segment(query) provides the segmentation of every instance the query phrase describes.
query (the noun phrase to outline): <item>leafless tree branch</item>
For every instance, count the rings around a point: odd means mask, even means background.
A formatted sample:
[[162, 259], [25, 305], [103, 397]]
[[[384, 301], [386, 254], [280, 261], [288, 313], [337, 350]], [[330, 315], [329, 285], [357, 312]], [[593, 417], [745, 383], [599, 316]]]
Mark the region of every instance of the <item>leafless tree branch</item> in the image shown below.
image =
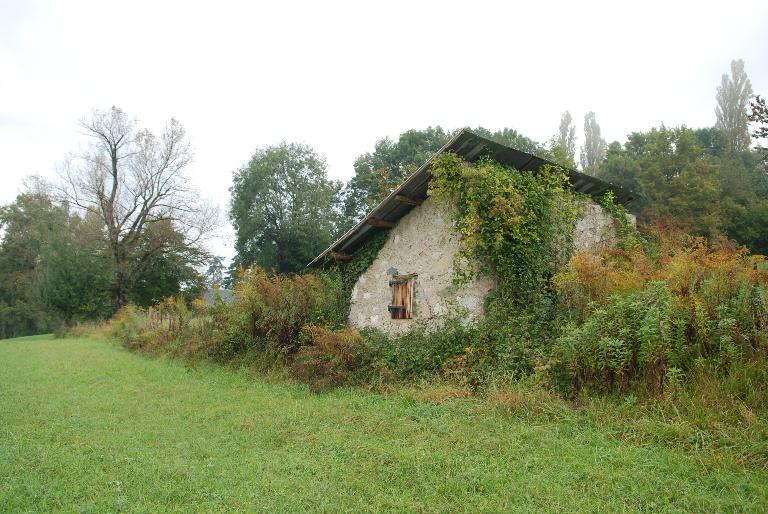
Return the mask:
[[[115, 106], [105, 111], [94, 110], [89, 118], [81, 120], [80, 126], [90, 141], [87, 151], [79, 155], [69, 155], [60, 170], [60, 183], [57, 189], [61, 199], [81, 210], [98, 216], [103, 223], [105, 236], [117, 274], [115, 289], [118, 307], [124, 303], [127, 290], [150, 258], [174, 245], [198, 245], [217, 228], [220, 218], [216, 209], [205, 203], [183, 174], [185, 169], [192, 161], [193, 154], [184, 129], [176, 119], [170, 120], [159, 137], [148, 130], [137, 130], [135, 121]], [[166, 240], [154, 234], [152, 244], [146, 244], [147, 230], [159, 223], [166, 223], [171, 229], [159, 232]]]

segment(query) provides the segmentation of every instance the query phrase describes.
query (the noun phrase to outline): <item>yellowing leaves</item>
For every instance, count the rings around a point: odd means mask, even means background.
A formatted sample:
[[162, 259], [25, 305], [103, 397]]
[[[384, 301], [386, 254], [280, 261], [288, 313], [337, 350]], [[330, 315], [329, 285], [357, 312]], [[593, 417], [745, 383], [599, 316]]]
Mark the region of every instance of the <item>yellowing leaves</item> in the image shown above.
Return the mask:
[[[469, 164], [456, 155], [446, 154], [437, 158], [432, 167], [433, 179], [429, 193], [439, 201], [458, 206], [454, 223], [460, 235], [460, 247], [456, 262], [474, 262], [484, 271], [493, 273], [498, 277], [501, 290], [524, 302], [526, 297], [540, 289], [560, 256], [563, 241], [569, 241], [577, 218], [576, 195], [567, 187], [567, 177], [560, 169], [548, 167], [537, 172], [522, 172], [489, 160], [481, 160], [475, 164]], [[463, 283], [472, 278], [472, 267], [454, 266], [456, 282]]]

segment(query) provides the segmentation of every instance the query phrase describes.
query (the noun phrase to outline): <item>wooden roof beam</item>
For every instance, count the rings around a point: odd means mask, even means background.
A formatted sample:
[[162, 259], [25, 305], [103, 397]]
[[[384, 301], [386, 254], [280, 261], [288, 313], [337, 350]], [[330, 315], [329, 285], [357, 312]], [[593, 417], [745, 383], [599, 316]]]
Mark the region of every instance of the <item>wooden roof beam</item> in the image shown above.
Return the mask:
[[394, 198], [397, 202], [408, 205], [416, 206], [420, 206], [423, 202], [423, 200], [418, 199], [410, 197], [400, 194], [396, 194]]
[[330, 258], [339, 261], [350, 261], [353, 257], [352, 255], [341, 252], [330, 252], [329, 255]]
[[378, 218], [372, 217], [366, 220], [367, 224], [375, 227], [386, 228], [391, 228], [395, 226], [394, 222]]

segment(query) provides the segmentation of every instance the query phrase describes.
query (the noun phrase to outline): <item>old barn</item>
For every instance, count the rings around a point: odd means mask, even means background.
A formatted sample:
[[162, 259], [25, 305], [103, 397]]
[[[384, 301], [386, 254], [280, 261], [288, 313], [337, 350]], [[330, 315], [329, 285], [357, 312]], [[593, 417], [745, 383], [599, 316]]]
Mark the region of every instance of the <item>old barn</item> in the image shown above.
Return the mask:
[[[452, 279], [454, 257], [458, 249], [458, 236], [452, 224], [452, 212], [429, 199], [428, 186], [431, 178], [430, 163], [441, 153], [452, 152], [473, 163], [484, 155], [521, 171], [534, 172], [550, 162], [536, 156], [507, 147], [463, 130], [454, 137], [366, 216], [311, 262], [310, 266], [321, 267], [339, 259], [348, 259], [378, 231], [389, 229], [388, 238], [371, 265], [359, 278], [352, 292], [349, 325], [356, 328], [372, 327], [390, 333], [404, 333], [414, 322], [425, 321], [439, 325], [439, 319], [453, 308], [463, 309], [468, 318], [482, 316], [486, 297], [494, 286], [494, 277], [482, 276], [461, 287], [456, 287]], [[575, 228], [573, 243], [577, 251], [611, 243], [615, 235], [614, 222], [595, 201], [587, 200]], [[569, 169], [568, 175], [575, 190], [595, 199], [612, 189], [618, 202], [625, 204], [632, 200], [631, 194], [596, 178]]]

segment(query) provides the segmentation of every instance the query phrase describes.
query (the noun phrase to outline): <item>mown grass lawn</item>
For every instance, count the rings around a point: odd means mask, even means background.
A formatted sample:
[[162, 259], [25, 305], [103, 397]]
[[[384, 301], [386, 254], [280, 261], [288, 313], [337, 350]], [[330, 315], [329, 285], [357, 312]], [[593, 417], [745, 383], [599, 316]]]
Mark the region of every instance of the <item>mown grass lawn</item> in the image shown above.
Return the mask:
[[589, 427], [558, 421], [521, 419], [477, 407], [468, 401], [439, 405], [422, 404], [403, 396], [380, 396], [352, 389], [317, 395], [300, 385], [267, 382], [219, 368], [192, 369], [179, 362], [148, 359], [102, 341], [37, 337], [0, 341], [0, 511], [131, 511], [146, 512], [169, 511], [388, 511], [562, 511], [602, 512], [623, 511], [768, 511], [768, 472], [703, 461], [670, 448], [631, 446]]

